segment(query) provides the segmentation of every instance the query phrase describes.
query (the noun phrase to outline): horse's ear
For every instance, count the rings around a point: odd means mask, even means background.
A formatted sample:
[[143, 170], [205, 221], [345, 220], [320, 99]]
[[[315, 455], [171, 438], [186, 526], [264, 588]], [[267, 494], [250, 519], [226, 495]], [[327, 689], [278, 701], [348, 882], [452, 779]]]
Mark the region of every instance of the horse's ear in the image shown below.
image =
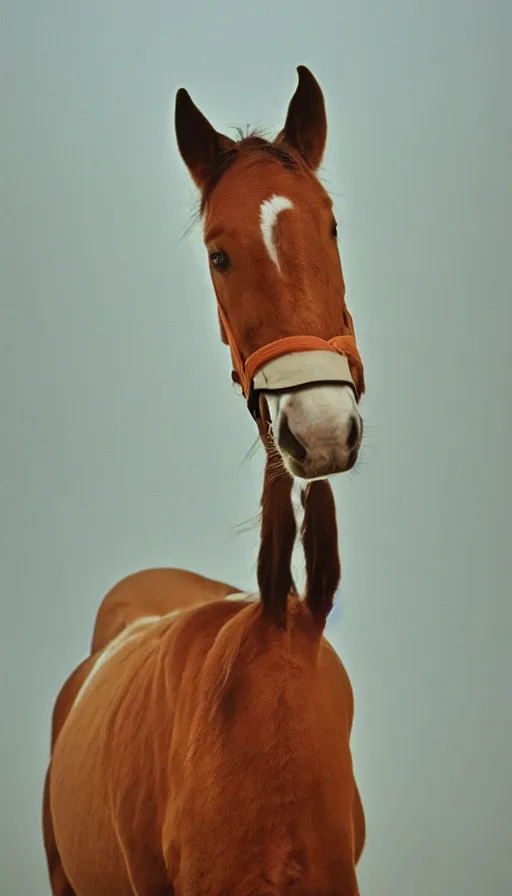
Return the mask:
[[298, 65], [298, 85], [289, 105], [284, 128], [277, 137], [276, 142], [287, 142], [297, 149], [311, 168], [315, 171], [320, 165], [325, 148], [327, 133], [327, 124], [324, 100], [322, 91], [317, 81], [307, 67]]
[[225, 152], [235, 146], [235, 142], [226, 136], [217, 132], [193, 102], [189, 94], [184, 88], [180, 88], [176, 94], [175, 113], [175, 129], [179, 151], [197, 187], [202, 190], [211, 176], [222, 163], [222, 157]]

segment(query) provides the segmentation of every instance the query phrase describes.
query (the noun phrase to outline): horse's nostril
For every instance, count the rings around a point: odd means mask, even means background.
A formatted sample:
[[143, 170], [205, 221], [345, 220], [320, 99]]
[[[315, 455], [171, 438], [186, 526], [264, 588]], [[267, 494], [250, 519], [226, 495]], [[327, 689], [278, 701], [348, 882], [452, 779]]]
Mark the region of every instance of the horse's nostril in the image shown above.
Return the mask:
[[279, 447], [284, 450], [294, 458], [297, 462], [302, 462], [306, 459], [307, 453], [307, 449], [300, 439], [294, 434], [290, 427], [286, 413], [282, 412], [279, 425], [278, 440]]
[[352, 450], [356, 445], [359, 438], [359, 428], [357, 418], [354, 416], [352, 416], [350, 422], [349, 429], [347, 437], [347, 446], [349, 450]]

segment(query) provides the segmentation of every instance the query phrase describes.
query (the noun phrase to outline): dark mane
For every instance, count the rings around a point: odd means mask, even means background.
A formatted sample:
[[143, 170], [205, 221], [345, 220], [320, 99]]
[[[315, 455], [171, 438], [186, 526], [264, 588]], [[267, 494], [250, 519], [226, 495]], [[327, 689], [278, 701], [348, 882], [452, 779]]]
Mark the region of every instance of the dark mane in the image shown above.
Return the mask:
[[240, 156], [250, 154], [256, 157], [270, 157], [276, 160], [284, 167], [289, 170], [296, 170], [300, 165], [298, 157], [285, 147], [269, 141], [254, 132], [244, 137], [243, 132], [239, 130], [238, 133], [240, 138], [236, 145], [228, 150], [223, 155], [221, 163], [211, 176], [205, 185], [201, 199], [200, 211], [202, 215], [213, 190], [224, 174]]

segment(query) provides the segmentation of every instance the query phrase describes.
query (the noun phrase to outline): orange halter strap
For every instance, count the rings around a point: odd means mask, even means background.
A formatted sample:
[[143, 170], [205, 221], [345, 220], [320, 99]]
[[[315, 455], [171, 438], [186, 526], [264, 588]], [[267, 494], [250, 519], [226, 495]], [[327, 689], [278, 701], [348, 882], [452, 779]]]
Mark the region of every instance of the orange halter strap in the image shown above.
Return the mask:
[[[256, 419], [259, 415], [258, 395], [263, 389], [254, 389], [254, 378], [264, 365], [278, 358], [295, 353], [314, 351], [326, 351], [343, 356], [347, 359], [351, 377], [346, 380], [353, 386], [358, 402], [364, 393], [365, 389], [363, 364], [357, 348], [351, 316], [347, 313], [349, 324], [347, 333], [333, 337], [328, 340], [314, 336], [290, 336], [278, 339], [256, 350], [244, 361], [239, 350], [232, 330], [221, 306], [217, 302], [219, 317], [229, 345], [234, 369], [232, 375], [233, 380], [240, 384], [251, 413]], [[317, 380], [307, 378], [300, 386]]]

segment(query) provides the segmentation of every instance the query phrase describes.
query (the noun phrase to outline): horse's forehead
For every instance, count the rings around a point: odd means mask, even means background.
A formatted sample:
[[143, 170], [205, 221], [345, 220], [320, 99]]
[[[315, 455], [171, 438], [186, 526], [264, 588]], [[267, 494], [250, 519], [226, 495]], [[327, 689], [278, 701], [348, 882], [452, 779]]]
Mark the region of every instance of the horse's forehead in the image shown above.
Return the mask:
[[275, 161], [259, 160], [251, 164], [240, 162], [227, 171], [215, 188], [208, 202], [206, 218], [207, 223], [214, 221], [221, 223], [227, 219], [243, 222], [248, 227], [261, 228], [261, 209], [278, 208], [275, 204], [271, 206], [274, 197], [278, 197], [282, 207], [292, 207], [305, 209], [321, 205], [330, 205], [330, 199], [318, 181], [301, 170], [289, 170]]

